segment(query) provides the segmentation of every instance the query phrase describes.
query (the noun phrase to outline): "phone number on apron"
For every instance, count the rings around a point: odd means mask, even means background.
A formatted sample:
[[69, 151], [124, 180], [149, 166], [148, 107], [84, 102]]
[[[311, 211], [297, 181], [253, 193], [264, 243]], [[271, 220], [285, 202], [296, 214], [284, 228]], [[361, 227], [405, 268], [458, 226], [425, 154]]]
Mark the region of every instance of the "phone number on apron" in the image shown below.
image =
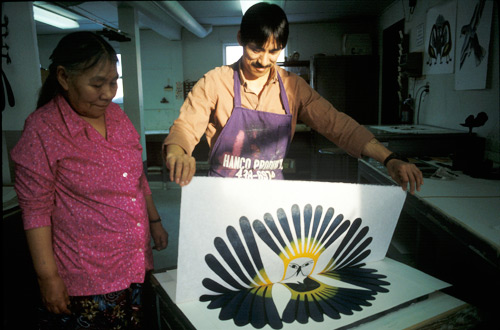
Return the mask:
[[273, 179], [277, 176], [276, 175], [273, 171], [254, 171], [250, 169], [245, 169], [241, 168], [235, 175], [235, 177], [248, 179], [252, 179], [269, 180]]

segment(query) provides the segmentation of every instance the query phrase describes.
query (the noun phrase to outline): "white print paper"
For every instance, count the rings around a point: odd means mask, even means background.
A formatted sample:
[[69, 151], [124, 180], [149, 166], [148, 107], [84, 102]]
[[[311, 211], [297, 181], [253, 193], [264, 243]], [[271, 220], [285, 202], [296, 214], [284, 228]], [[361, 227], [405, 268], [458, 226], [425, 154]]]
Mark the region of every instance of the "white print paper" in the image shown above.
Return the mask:
[[482, 89], [486, 89], [486, 83], [490, 37], [493, 7], [493, 1], [479, 0], [461, 0], [458, 2], [456, 42], [457, 46], [456, 51], [455, 72], [455, 89], [459, 90]]
[[[385, 263], [374, 263], [384, 259], [406, 196], [401, 187], [294, 181], [263, 181], [216, 178], [194, 178], [192, 182], [182, 190], [178, 268], [175, 301], [179, 307], [190, 306], [222, 328], [241, 327], [279, 329], [341, 320], [347, 324], [360, 317], [365, 317], [389, 307], [381, 302], [388, 301], [399, 304], [435, 290], [435, 285], [427, 289], [421, 282], [413, 291], [410, 287], [399, 290], [392, 280], [399, 277], [383, 271]], [[427, 275], [411, 270], [416, 281]], [[206, 320], [198, 326], [208, 325]]]
[[[376, 269], [387, 276], [386, 280], [392, 284], [389, 287], [390, 291], [385, 294], [378, 295], [375, 300], [371, 301], [372, 306], [364, 307], [361, 311], [335, 319], [325, 317], [323, 322], [319, 322], [312, 320], [305, 324], [296, 323], [285, 324], [283, 329], [296, 329], [311, 330], [336, 329], [365, 319], [416, 299], [449, 286], [448, 284], [417, 270], [388, 258], [369, 263], [369, 266]], [[220, 310], [207, 308], [208, 303], [203, 303], [196, 301], [182, 303], [177, 305], [193, 325], [196, 329], [203, 330], [255, 329], [251, 324], [241, 327], [234, 324], [232, 320], [220, 321], [219, 316]], [[172, 299], [175, 295], [174, 289], [175, 281], [163, 282], [162, 285]], [[268, 325], [261, 328], [266, 330], [273, 328]], [[175, 278], [177, 271], [170, 272]]]

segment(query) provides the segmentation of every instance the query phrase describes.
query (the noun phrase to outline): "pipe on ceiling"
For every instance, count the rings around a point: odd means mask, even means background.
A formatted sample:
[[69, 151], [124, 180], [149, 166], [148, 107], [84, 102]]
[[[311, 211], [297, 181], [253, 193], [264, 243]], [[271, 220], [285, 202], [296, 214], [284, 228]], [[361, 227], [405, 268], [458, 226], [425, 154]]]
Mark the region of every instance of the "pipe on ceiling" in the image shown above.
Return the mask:
[[131, 6], [135, 8], [139, 13], [139, 20], [141, 24], [143, 24], [164, 37], [170, 40], [181, 40], [181, 26], [177, 22], [173, 22], [169, 19], [165, 19], [165, 14], [158, 9], [151, 1], [127, 1], [123, 2], [120, 2], [120, 5]]
[[189, 31], [200, 38], [204, 38], [205, 37], [212, 32], [212, 27], [211, 25], [206, 29], [202, 26], [182, 7], [178, 1], [152, 1], [156, 6], [161, 9], [173, 18], [176, 22], [180, 24], [184, 27]]

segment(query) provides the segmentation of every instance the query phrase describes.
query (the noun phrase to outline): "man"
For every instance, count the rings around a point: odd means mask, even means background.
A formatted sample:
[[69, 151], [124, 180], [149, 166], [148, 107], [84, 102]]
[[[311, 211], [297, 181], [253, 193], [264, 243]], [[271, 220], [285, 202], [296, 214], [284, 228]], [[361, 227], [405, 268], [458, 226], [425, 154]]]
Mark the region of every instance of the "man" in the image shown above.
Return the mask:
[[276, 65], [279, 54], [286, 46], [288, 35], [288, 22], [285, 14], [279, 6], [260, 2], [246, 11], [237, 36], [239, 44], [243, 47], [243, 57], [232, 65], [213, 69], [197, 82], [181, 109], [179, 117], [171, 128], [169, 135], [164, 142], [166, 165], [170, 170], [170, 179], [183, 186], [189, 183], [195, 172], [195, 159], [190, 155], [204, 132], [210, 147], [210, 176], [262, 179], [282, 179], [282, 163], [294, 133], [296, 122], [300, 120], [342, 148], [354, 157], [368, 156], [385, 164], [390, 175], [405, 190], [410, 186], [410, 193], [420, 189], [423, 179], [422, 174], [415, 165], [406, 162], [379, 143], [369, 131], [345, 114], [338, 111], [315, 91], [301, 78], [284, 70]]

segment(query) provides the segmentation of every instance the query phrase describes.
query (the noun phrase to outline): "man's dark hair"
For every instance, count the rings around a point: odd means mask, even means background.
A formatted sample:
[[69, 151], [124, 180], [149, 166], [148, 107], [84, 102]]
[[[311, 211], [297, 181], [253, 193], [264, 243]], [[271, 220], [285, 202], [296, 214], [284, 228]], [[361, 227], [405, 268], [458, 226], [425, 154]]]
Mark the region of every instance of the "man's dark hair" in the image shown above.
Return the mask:
[[285, 13], [278, 5], [262, 2], [254, 5], [247, 10], [242, 19], [240, 30], [241, 41], [243, 45], [253, 42], [258, 46], [262, 48], [271, 36], [276, 40], [278, 47], [283, 48], [286, 46], [289, 32], [289, 24]]

